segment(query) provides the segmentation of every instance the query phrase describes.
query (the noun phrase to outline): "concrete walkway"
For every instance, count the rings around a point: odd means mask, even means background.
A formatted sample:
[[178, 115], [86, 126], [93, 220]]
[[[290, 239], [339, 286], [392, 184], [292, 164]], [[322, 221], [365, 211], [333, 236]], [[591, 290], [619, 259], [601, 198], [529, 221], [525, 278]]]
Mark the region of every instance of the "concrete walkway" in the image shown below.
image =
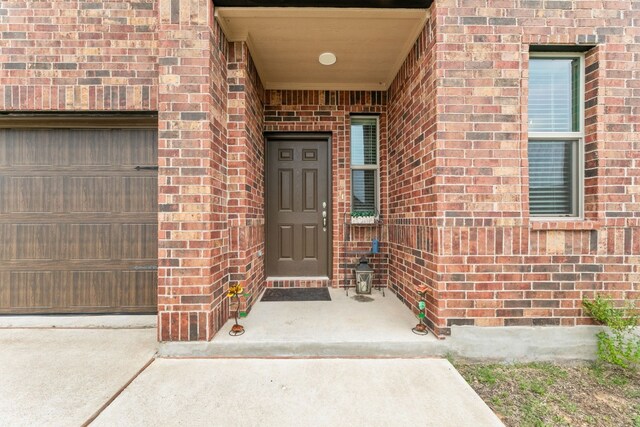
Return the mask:
[[[66, 319], [48, 319], [59, 327], [43, 328], [45, 319], [6, 319], [0, 327], [0, 426], [79, 426], [89, 424], [99, 426], [220, 426], [225, 427], [268, 426], [399, 426], [478, 427], [503, 425], [447, 360], [427, 358], [331, 357], [275, 357], [157, 358], [156, 328], [108, 328], [110, 319], [79, 319], [80, 330]], [[377, 300], [367, 308], [346, 298], [337, 300], [337, 308], [343, 312], [342, 320], [352, 320], [360, 338], [388, 342], [399, 348], [429, 337], [416, 336], [405, 330], [414, 320], [410, 313], [395, 312], [397, 300]], [[287, 346], [286, 338], [292, 335], [304, 346], [309, 344], [306, 332], [296, 335], [294, 326], [308, 321], [301, 311], [290, 324], [284, 314], [277, 315], [279, 304], [262, 306], [266, 311], [257, 315], [273, 315], [277, 322], [260, 326], [256, 321], [247, 332], [250, 346], [281, 340]], [[316, 329], [316, 338], [331, 343], [348, 342], [357, 333], [337, 330], [331, 335], [326, 328]], [[368, 311], [386, 315], [399, 315], [400, 319], [385, 326]], [[380, 324], [380, 329], [370, 330], [364, 326]], [[221, 342], [234, 342], [219, 335]]]
[[244, 427], [331, 426], [402, 426], [475, 427], [502, 426], [501, 422], [446, 360], [439, 359], [157, 359], [94, 421], [94, 426], [161, 426], [166, 425]]
[[156, 329], [0, 329], [0, 426], [80, 426], [115, 395], [156, 353]]

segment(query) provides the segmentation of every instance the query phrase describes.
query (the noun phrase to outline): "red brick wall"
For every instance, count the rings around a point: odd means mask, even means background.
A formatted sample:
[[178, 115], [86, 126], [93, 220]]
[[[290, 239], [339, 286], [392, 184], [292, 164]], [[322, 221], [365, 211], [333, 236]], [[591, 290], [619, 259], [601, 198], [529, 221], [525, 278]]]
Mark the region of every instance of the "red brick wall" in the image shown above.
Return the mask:
[[67, 0], [27, 2], [0, 0], [0, 110], [66, 110], [70, 111], [95, 110], [157, 110], [157, 34], [158, 2], [154, 0], [75, 1]]
[[427, 302], [427, 324], [434, 329], [438, 320], [437, 279], [437, 261], [438, 249], [435, 223], [437, 196], [436, 191], [436, 111], [435, 34], [435, 20], [433, 15], [426, 25], [393, 82], [389, 90], [388, 123], [389, 179], [389, 245], [390, 249], [389, 286], [404, 303], [415, 309], [417, 296], [414, 290], [415, 285], [425, 284], [432, 288]]
[[260, 294], [264, 285], [265, 214], [264, 191], [264, 170], [265, 158], [263, 129], [264, 109], [264, 90], [246, 44], [240, 42], [230, 43], [227, 68], [228, 96], [228, 138], [227, 142], [228, 158], [228, 198], [230, 241], [230, 261], [229, 281], [242, 283], [246, 292], [250, 295], [247, 300], [247, 309], [251, 307]]
[[[265, 97], [265, 131], [300, 132], [330, 132], [332, 136], [332, 145], [331, 149], [332, 163], [331, 167], [333, 188], [332, 193], [333, 251], [332, 286], [338, 286], [346, 282], [352, 284], [354, 263], [358, 256], [344, 256], [345, 229], [344, 225], [345, 213], [351, 212], [350, 203], [350, 114], [365, 113], [377, 113], [380, 118], [380, 140], [381, 214], [384, 221], [388, 215], [387, 197], [387, 121], [386, 92], [350, 91], [312, 91], [290, 90], [267, 90]], [[370, 250], [373, 237], [378, 237], [381, 242], [380, 254], [370, 260], [373, 268], [380, 273], [376, 277], [377, 282], [386, 284], [387, 274], [387, 241], [385, 228], [363, 227], [350, 227], [347, 251]], [[299, 286], [298, 282], [278, 282], [278, 286]], [[326, 282], [305, 283], [305, 285], [326, 286]]]
[[[640, 114], [638, 26], [640, 11], [634, 1], [601, 2], [593, 1], [484, 1], [443, 0], [436, 2], [437, 36], [438, 109], [437, 120], [437, 211], [439, 251], [438, 274], [439, 326], [444, 334], [449, 326], [461, 323], [483, 326], [520, 325], [574, 325], [588, 322], [581, 309], [582, 297], [592, 298], [595, 292], [609, 293], [617, 299], [637, 300], [640, 295], [639, 259], [640, 249], [639, 147]], [[587, 221], [547, 222], [531, 221], [528, 214], [527, 109], [528, 50], [530, 44], [598, 44], [587, 54], [586, 181], [585, 205]]]
[[[207, 0], [181, 2], [177, 0], [16, 2], [0, 0], [0, 110], [99, 111], [159, 111], [159, 335], [162, 340], [209, 340], [228, 318], [230, 305], [224, 295], [229, 281], [242, 281], [255, 297], [263, 285], [264, 215], [264, 131], [328, 132], [332, 133], [333, 219], [333, 286], [351, 281], [353, 257], [344, 257], [344, 214], [350, 211], [349, 114], [379, 113], [381, 129], [381, 211], [385, 225], [379, 230], [353, 227], [346, 250], [369, 249], [373, 236], [380, 238], [382, 255], [373, 259], [380, 283], [387, 282], [407, 305], [415, 306], [414, 284], [429, 284], [428, 323], [440, 336], [448, 334], [452, 325], [574, 325], [590, 322], [581, 311], [581, 299], [602, 291], [621, 301], [640, 298], [640, 9], [635, 1], [437, 0], [431, 8], [431, 17], [388, 92], [263, 90], [245, 44], [228, 44], [213, 18], [213, 4]], [[597, 45], [586, 54], [585, 221], [532, 222], [528, 215], [527, 115], [528, 52], [531, 44]], [[328, 282], [296, 283], [325, 286]]]
[[198, 0], [186, 3], [175, 0], [160, 0], [159, 53], [159, 210], [159, 338], [163, 341], [210, 340], [228, 318], [228, 301], [225, 293], [228, 280], [228, 258], [229, 248], [227, 176], [227, 74], [228, 43], [213, 18], [213, 4], [208, 0]]

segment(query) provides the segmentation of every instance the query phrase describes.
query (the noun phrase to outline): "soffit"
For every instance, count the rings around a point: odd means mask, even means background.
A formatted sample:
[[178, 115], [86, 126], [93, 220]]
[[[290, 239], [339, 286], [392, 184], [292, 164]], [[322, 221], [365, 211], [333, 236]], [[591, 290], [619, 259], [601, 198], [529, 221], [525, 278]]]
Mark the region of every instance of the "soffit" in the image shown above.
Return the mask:
[[[333, 89], [356, 90], [386, 90], [392, 81], [428, 19], [428, 9], [283, 8], [216, 8], [216, 17], [229, 41], [246, 41], [265, 88], [270, 89]], [[323, 66], [318, 61], [318, 56], [324, 52], [333, 52], [338, 60], [333, 66]]]

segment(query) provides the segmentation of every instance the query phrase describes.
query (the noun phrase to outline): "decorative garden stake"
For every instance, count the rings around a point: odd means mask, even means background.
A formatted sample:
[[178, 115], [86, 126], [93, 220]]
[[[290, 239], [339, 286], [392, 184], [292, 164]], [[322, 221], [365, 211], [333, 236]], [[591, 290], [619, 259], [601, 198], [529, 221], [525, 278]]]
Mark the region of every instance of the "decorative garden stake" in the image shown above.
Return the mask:
[[416, 292], [417, 292], [420, 298], [418, 302], [418, 306], [419, 310], [418, 316], [419, 322], [412, 330], [415, 334], [422, 335], [428, 335], [427, 326], [422, 322], [425, 317], [426, 301], [426, 294], [428, 291], [428, 287], [425, 285], [420, 285], [415, 287]]
[[243, 290], [242, 285], [239, 284], [230, 286], [227, 295], [233, 302], [234, 297], [237, 304], [234, 316], [235, 323], [229, 332], [229, 335], [238, 336], [244, 334], [245, 330], [243, 326], [238, 323], [238, 317], [246, 317], [246, 312], [240, 312], [240, 295], [247, 297], [249, 294], [242, 294]]

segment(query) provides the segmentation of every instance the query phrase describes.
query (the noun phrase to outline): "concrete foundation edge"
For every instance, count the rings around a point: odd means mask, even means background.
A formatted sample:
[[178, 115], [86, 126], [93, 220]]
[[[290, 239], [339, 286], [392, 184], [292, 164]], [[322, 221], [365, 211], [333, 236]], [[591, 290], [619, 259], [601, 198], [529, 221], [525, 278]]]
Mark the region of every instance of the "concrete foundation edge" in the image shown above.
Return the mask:
[[430, 340], [423, 343], [398, 341], [388, 342], [245, 342], [240, 340], [236, 343], [220, 342], [164, 342], [160, 344], [158, 356], [163, 357], [409, 357], [444, 357], [450, 355], [454, 357], [475, 360], [516, 361], [584, 361], [595, 360], [597, 348], [595, 334], [603, 328], [595, 326], [561, 327], [489, 327], [457, 326], [452, 328], [452, 335], [446, 339], [437, 341]]
[[37, 328], [84, 329], [132, 329], [153, 328], [157, 327], [157, 315], [92, 315], [88, 316], [76, 315], [38, 315], [10, 316], [2, 315], [0, 318], [0, 328]]
[[459, 326], [452, 328], [452, 335], [445, 340], [448, 347], [448, 352], [454, 356], [470, 359], [491, 359], [499, 361], [552, 361], [595, 360], [597, 355], [597, 345], [596, 334], [603, 329], [598, 326], [555, 327], [487, 327]]

